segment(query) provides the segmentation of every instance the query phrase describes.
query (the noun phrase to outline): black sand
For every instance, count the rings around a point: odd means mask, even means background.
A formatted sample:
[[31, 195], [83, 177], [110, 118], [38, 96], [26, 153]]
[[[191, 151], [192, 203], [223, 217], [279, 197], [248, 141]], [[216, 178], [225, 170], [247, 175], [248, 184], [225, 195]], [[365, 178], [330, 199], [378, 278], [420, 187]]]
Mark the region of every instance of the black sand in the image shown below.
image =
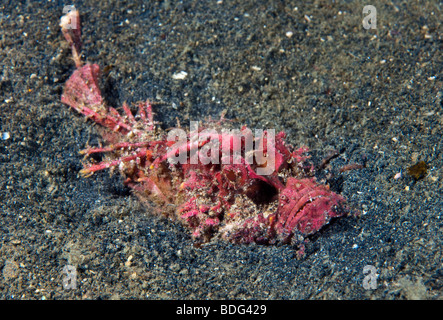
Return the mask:
[[[331, 186], [342, 193], [363, 215], [338, 220], [325, 228], [307, 246], [305, 258], [297, 260], [292, 246], [239, 246], [219, 242], [195, 248], [187, 230], [163, 218], [153, 216], [122, 183], [120, 177], [104, 172], [85, 179], [77, 174], [82, 167], [80, 151], [88, 144], [97, 146], [100, 141], [95, 126], [60, 102], [63, 84], [75, 69], [58, 25], [65, 4], [61, 1], [0, 4], [0, 58], [2, 69], [0, 76], [0, 251], [0, 298], [5, 299], [435, 299], [442, 298], [443, 179], [442, 60], [442, 4], [438, 1], [371, 1], [377, 9], [377, 30], [365, 30], [362, 25], [364, 1], [314, 1], [310, 5], [291, 1], [213, 1], [74, 1], [83, 19], [83, 56], [109, 70], [102, 82], [107, 100], [115, 106], [147, 99], [164, 102], [154, 110], [165, 128], [175, 125], [177, 117], [183, 125], [211, 114], [214, 118], [227, 109], [227, 117], [254, 128], [273, 128], [287, 132], [289, 142], [295, 146], [307, 145], [318, 162], [332, 150], [342, 150], [319, 179], [333, 172]], [[363, 267], [373, 265], [378, 275], [376, 289], [364, 289]], [[77, 273], [76, 289], [63, 288], [63, 267], [74, 265]], [[416, 181], [405, 170], [422, 159], [429, 167], [424, 177]], [[342, 165], [365, 162], [366, 168], [338, 173]], [[188, 74], [184, 80], [173, 80], [172, 75], [182, 70]], [[401, 171], [402, 178], [393, 179]]]

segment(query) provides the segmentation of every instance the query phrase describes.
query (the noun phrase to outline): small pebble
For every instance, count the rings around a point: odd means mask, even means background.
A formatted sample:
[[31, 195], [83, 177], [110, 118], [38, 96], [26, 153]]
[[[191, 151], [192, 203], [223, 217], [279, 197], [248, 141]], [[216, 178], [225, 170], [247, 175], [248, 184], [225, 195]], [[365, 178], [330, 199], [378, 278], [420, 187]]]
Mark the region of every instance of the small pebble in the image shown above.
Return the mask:
[[172, 78], [176, 80], [182, 80], [186, 78], [188, 74], [188, 73], [184, 71], [181, 71], [172, 75]]
[[3, 132], [1, 136], [2, 138], [2, 140], [8, 140], [10, 137], [10, 133], [8, 132]]

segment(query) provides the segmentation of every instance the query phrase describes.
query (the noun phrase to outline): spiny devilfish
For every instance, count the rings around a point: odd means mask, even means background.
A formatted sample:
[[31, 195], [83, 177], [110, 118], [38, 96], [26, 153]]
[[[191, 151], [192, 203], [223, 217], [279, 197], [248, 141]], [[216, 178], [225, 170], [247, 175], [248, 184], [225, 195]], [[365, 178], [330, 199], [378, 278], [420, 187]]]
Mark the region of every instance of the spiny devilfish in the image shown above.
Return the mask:
[[[213, 134], [210, 139], [194, 139], [189, 132], [180, 148], [188, 154], [200, 152], [211, 139], [227, 142], [228, 156], [219, 149], [211, 156], [221, 161], [203, 163], [200, 159], [196, 162], [172, 163], [167, 159], [177, 154], [179, 148], [174, 149], [175, 141], [168, 140], [166, 132], [161, 130], [153, 120], [152, 105], [148, 102], [138, 103], [138, 112], [135, 116], [127, 105], [123, 104], [121, 113], [106, 104], [101, 94], [98, 83], [100, 69], [97, 64], [83, 64], [80, 58], [80, 20], [78, 11], [71, 11], [61, 19], [62, 31], [71, 48], [77, 68], [66, 83], [60, 100], [104, 128], [102, 135], [108, 146], [88, 149], [81, 151], [88, 156], [95, 153], [104, 153], [108, 160], [86, 166], [80, 173], [88, 175], [107, 168], [118, 169], [125, 178], [124, 183], [135, 191], [137, 195], [148, 203], [157, 202], [164, 214], [183, 223], [192, 231], [192, 237], [198, 242], [206, 242], [217, 236], [235, 243], [257, 243], [264, 244], [293, 243], [300, 248], [299, 253], [303, 253], [303, 239], [319, 230], [333, 218], [345, 215], [350, 212], [343, 197], [331, 191], [327, 185], [318, 184], [313, 177], [313, 167], [306, 164], [306, 147], [294, 150], [284, 142], [285, 135], [282, 131], [271, 138], [266, 130], [255, 141], [262, 140], [261, 151], [265, 158], [273, 152], [274, 171], [267, 175], [258, 174], [257, 169], [266, 164], [246, 161], [245, 140], [251, 132], [244, 126], [241, 131], [240, 158], [234, 163], [234, 149], [239, 147], [235, 133], [223, 131], [219, 134]], [[222, 121], [212, 123], [212, 129], [220, 129]]]

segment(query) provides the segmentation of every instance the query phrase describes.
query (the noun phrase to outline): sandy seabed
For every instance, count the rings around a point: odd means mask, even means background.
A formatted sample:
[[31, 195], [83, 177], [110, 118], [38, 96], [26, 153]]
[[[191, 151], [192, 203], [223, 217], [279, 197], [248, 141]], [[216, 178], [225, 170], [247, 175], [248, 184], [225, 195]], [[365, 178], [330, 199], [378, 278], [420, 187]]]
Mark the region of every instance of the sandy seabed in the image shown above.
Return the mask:
[[[226, 109], [226, 117], [252, 128], [273, 128], [287, 132], [287, 141], [296, 146], [309, 146], [313, 159], [322, 160], [332, 149], [341, 151], [319, 179], [335, 173], [329, 183], [363, 214], [335, 221], [316, 235], [306, 246], [306, 256], [297, 260], [293, 246], [234, 245], [219, 241], [195, 248], [187, 230], [167, 219], [152, 215], [123, 184], [119, 176], [103, 172], [86, 179], [77, 174], [82, 167], [81, 149], [101, 142], [95, 126], [60, 102], [61, 88], [75, 68], [58, 26], [65, 2], [57, 1], [0, 4], [0, 64], [0, 215], [0, 299], [428, 299], [442, 298], [443, 181], [442, 60], [442, 5], [437, 1], [371, 1], [377, 12], [376, 30], [362, 27], [364, 1], [315, 1], [311, 4], [292, 1], [75, 1], [83, 20], [83, 56], [107, 69], [101, 84], [108, 103], [115, 106], [147, 99], [160, 102], [154, 112], [164, 128], [210, 117], [216, 118]], [[405, 170], [421, 160], [429, 166], [424, 177], [415, 181]], [[374, 288], [365, 288], [365, 266], [372, 266], [378, 277]], [[68, 274], [66, 266], [75, 266], [75, 289], [62, 286]], [[343, 165], [366, 161], [364, 169], [337, 173]], [[187, 75], [174, 80], [183, 70]]]

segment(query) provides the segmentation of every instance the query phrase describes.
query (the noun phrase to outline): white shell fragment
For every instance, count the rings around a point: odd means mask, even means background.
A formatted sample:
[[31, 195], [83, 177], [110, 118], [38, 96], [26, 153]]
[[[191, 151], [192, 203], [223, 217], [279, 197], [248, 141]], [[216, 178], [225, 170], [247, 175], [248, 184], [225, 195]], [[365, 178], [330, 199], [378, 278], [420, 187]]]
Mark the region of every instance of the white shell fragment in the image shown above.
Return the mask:
[[188, 73], [184, 71], [181, 71], [172, 75], [172, 78], [176, 80], [182, 80], [186, 78], [188, 74]]
[[10, 137], [10, 133], [8, 132], [5, 132], [1, 133], [1, 139], [4, 140], [8, 140]]

